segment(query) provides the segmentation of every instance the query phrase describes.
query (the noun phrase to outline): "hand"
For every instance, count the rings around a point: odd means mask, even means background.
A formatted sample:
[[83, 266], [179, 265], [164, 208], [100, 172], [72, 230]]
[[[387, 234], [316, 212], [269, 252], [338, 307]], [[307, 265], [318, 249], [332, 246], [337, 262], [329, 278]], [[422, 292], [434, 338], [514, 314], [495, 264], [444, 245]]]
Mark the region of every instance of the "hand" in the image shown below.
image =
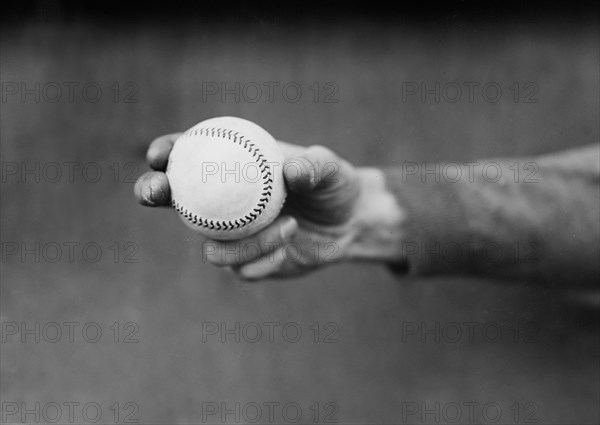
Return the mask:
[[[256, 279], [268, 277], [296, 275], [328, 264], [350, 259], [371, 259], [392, 261], [400, 258], [398, 252], [400, 229], [403, 215], [394, 198], [385, 188], [385, 177], [380, 170], [373, 168], [357, 168], [328, 149], [321, 146], [303, 147], [283, 142], [278, 142], [286, 158], [283, 171], [288, 192], [283, 210], [274, 222], [257, 233], [237, 241], [219, 241], [207, 239], [204, 245], [204, 256], [211, 263], [221, 266], [230, 266], [241, 278]], [[168, 180], [164, 172], [172, 146], [180, 133], [162, 136], [151, 143], [147, 155], [148, 164], [155, 170], [142, 175], [135, 186], [135, 194], [140, 203], [147, 206], [170, 206], [170, 190]]]

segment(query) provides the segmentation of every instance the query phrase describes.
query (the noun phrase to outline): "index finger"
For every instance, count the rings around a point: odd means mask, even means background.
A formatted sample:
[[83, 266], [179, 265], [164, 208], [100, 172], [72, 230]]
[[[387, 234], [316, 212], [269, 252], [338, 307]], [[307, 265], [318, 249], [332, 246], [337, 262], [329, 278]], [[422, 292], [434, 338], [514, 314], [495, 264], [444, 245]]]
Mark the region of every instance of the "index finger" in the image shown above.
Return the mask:
[[165, 171], [170, 153], [176, 140], [180, 137], [182, 133], [174, 133], [162, 136], [154, 140], [149, 146], [146, 157], [148, 163], [151, 168], [157, 171]]

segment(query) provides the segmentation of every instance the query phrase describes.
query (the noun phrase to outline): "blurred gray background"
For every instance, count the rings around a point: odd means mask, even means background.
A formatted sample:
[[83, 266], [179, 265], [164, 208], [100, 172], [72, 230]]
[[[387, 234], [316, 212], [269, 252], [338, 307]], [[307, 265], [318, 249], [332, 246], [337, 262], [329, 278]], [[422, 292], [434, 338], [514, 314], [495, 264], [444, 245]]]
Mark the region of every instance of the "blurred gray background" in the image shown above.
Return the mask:
[[[503, 409], [499, 423], [598, 423], [599, 361], [597, 296], [562, 290], [536, 282], [504, 282], [464, 277], [416, 279], [398, 277], [379, 264], [340, 264], [300, 278], [247, 283], [202, 261], [201, 239], [189, 232], [172, 211], [141, 208], [132, 197], [133, 180], [148, 168], [143, 160], [148, 143], [159, 135], [182, 130], [212, 116], [235, 115], [257, 122], [277, 138], [303, 145], [324, 144], [358, 165], [395, 165], [403, 161], [472, 160], [491, 157], [532, 155], [598, 142], [599, 45], [597, 16], [579, 20], [526, 19], [474, 21], [452, 13], [429, 21], [352, 19], [291, 22], [266, 19], [216, 21], [188, 15], [181, 22], [77, 21], [47, 7], [30, 19], [5, 23], [1, 33], [1, 76], [4, 94], [17, 83], [33, 89], [57, 82], [65, 90], [58, 101], [10, 95], [1, 101], [1, 163], [29, 167], [76, 162], [74, 181], [14, 176], [3, 167], [1, 194], [1, 319], [5, 328], [1, 350], [1, 393], [4, 414], [10, 403], [93, 402], [103, 407], [102, 423], [114, 423], [113, 403], [119, 402], [120, 423], [136, 404], [139, 423], [203, 423], [203, 403], [299, 403], [303, 414], [298, 423], [315, 423], [311, 406], [318, 401], [321, 424], [332, 402], [340, 409], [333, 417], [341, 423], [436, 423], [436, 416], [402, 416], [408, 407], [477, 403], [475, 422], [464, 416], [457, 423], [487, 423], [480, 406], [494, 402]], [[504, 90], [497, 104], [476, 95], [474, 102], [421, 102], [417, 96], [402, 102], [402, 83], [495, 82]], [[288, 343], [276, 332], [275, 342], [221, 342], [215, 335], [202, 342], [203, 322], [238, 323], [295, 322], [304, 330], [299, 343]], [[304, 91], [298, 103], [286, 102], [277, 90], [274, 102], [202, 98], [203, 82], [227, 83], [297, 83]], [[474, 341], [438, 342], [405, 335], [407, 322], [430, 328], [466, 322], [501, 325], [505, 332], [497, 343], [475, 334]], [[11, 334], [6, 326], [78, 322], [73, 343], [65, 335], [56, 343]], [[87, 101], [77, 87], [70, 102], [64, 83], [98, 83], [104, 96], [96, 102]], [[509, 86], [516, 82], [538, 84], [537, 103], [515, 102]], [[314, 102], [311, 84], [336, 83], [338, 103]], [[91, 321], [104, 331], [98, 343], [82, 340], [81, 327]], [[32, 256], [6, 255], [8, 247], [32, 247], [40, 243], [40, 262]], [[83, 259], [81, 246], [93, 242], [102, 248], [102, 257], [95, 263]], [[88, 163], [95, 164], [103, 173], [96, 183], [85, 180], [80, 171]], [[327, 322], [336, 324], [335, 343], [322, 343]], [[53, 244], [64, 249], [61, 260], [45, 261]], [[310, 328], [316, 321], [322, 331], [317, 344]], [[70, 262], [65, 243], [78, 243]], [[122, 342], [132, 329], [138, 342]], [[120, 332], [117, 343], [111, 325], [117, 322]], [[83, 422], [80, 407], [75, 409], [75, 422]], [[514, 339], [514, 327], [528, 335]], [[287, 423], [276, 410], [275, 423]], [[223, 423], [218, 414], [206, 422]], [[115, 82], [121, 90], [115, 99]]]

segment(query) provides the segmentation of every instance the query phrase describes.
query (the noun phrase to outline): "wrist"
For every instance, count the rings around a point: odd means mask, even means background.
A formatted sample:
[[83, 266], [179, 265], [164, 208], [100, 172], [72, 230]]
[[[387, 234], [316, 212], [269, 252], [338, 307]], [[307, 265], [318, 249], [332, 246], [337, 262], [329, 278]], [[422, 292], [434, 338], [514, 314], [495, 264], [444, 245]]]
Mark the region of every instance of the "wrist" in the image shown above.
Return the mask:
[[362, 167], [357, 169], [359, 179], [360, 189], [351, 224], [352, 237], [347, 250], [347, 258], [351, 260], [361, 260], [382, 261], [398, 263], [402, 261], [402, 255], [403, 225], [405, 221], [406, 213], [399, 205], [395, 196], [387, 187], [385, 174], [382, 170], [370, 167]]

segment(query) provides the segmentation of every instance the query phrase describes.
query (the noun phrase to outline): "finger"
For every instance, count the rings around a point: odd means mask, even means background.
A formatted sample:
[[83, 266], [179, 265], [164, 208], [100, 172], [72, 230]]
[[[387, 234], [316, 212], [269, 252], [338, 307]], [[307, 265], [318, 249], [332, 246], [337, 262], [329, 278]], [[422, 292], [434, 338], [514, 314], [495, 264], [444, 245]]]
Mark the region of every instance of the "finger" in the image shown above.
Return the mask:
[[[269, 278], [287, 278], [304, 274], [319, 267], [320, 264], [298, 254], [297, 248], [290, 249], [294, 244], [287, 244], [279, 248], [272, 254], [263, 256], [261, 259], [244, 265], [232, 267], [232, 271], [241, 278], [247, 280], [255, 280]], [[326, 263], [322, 261], [321, 265]]]
[[298, 229], [298, 223], [293, 217], [285, 216], [279, 218], [265, 229], [249, 237], [235, 241], [222, 241], [210, 240], [205, 242], [203, 251], [206, 259], [212, 264], [220, 266], [231, 266], [244, 264], [257, 259], [265, 255], [272, 254], [274, 249], [289, 241], [296, 233]]
[[139, 203], [145, 206], [149, 206], [153, 207], [160, 206], [166, 206], [170, 205], [170, 188], [166, 174], [162, 172], [155, 171], [145, 173], [141, 176], [139, 178], [135, 184], [134, 189], [135, 196]]
[[149, 146], [146, 157], [149, 165], [152, 169], [159, 171], [165, 171], [167, 164], [169, 155], [176, 140], [183, 133], [174, 133], [172, 134], [164, 135], [154, 140]]
[[296, 192], [301, 193], [310, 192], [319, 186], [325, 186], [332, 183], [337, 183], [336, 177], [343, 161], [334, 153], [329, 149], [323, 146], [315, 145], [306, 149], [299, 155], [290, 157], [285, 161], [283, 169], [285, 179], [290, 190]]
[[258, 280], [277, 275], [282, 268], [285, 262], [285, 253], [283, 247], [279, 247], [270, 255], [266, 255], [254, 262], [245, 264], [235, 270], [238, 276], [247, 280]]

